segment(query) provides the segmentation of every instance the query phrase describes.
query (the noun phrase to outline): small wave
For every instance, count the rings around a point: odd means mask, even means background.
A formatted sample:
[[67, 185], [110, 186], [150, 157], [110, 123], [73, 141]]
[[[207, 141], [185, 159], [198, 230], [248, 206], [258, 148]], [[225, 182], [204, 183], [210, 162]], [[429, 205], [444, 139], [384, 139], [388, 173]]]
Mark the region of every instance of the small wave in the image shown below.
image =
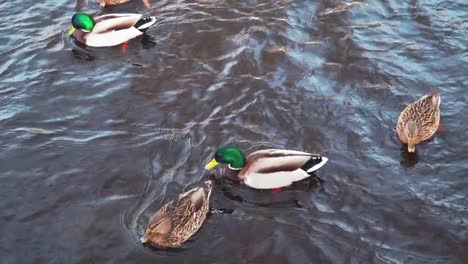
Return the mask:
[[0, 94], [5, 94], [10, 93], [16, 91], [16, 89], [14, 88], [8, 88], [0, 90]]
[[105, 138], [127, 135], [128, 135], [128, 132], [122, 131], [102, 131], [104, 132], [99, 132], [93, 135], [86, 137], [81, 138], [77, 137], [62, 136], [53, 138], [52, 140], [55, 141], [66, 141], [79, 143], [83, 143]]
[[92, 202], [88, 202], [84, 205], [100, 205], [115, 201], [130, 199], [135, 197], [135, 195], [110, 195], [96, 200], [90, 201]]
[[23, 131], [34, 134], [41, 134], [48, 135], [53, 134], [57, 131], [43, 129], [41, 128], [26, 127], [23, 127], [15, 129], [15, 131]]
[[319, 13], [319, 17], [322, 19], [332, 15], [344, 12], [352, 8], [359, 6], [369, 6], [369, 4], [362, 2], [353, 2], [349, 3], [345, 3], [336, 7], [332, 8], [328, 8], [323, 11]]

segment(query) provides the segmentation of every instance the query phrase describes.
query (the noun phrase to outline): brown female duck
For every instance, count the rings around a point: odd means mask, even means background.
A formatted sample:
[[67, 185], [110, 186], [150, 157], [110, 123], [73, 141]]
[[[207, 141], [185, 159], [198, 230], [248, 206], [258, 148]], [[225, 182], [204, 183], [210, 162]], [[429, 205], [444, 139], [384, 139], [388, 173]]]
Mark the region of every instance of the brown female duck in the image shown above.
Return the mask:
[[[99, 4], [103, 7], [112, 5], [116, 5], [126, 3], [132, 0], [98, 0]], [[148, 0], [143, 0], [143, 2], [145, 5], [145, 6], [149, 8], [150, 7], [150, 3], [149, 5]]]
[[432, 92], [425, 95], [418, 100], [406, 107], [399, 116], [398, 123], [396, 129], [398, 135], [401, 141], [408, 144], [408, 152], [415, 152], [415, 146], [420, 143], [432, 137], [439, 127], [440, 117], [440, 106], [441, 98], [439, 92]]
[[150, 219], [144, 235], [139, 239], [143, 243], [149, 243], [153, 246], [162, 248], [177, 247], [187, 240], [199, 230], [205, 219], [209, 210], [209, 200], [212, 188], [212, 181], [206, 181], [203, 186], [195, 188], [179, 195], [176, 199], [167, 203], [158, 211]]

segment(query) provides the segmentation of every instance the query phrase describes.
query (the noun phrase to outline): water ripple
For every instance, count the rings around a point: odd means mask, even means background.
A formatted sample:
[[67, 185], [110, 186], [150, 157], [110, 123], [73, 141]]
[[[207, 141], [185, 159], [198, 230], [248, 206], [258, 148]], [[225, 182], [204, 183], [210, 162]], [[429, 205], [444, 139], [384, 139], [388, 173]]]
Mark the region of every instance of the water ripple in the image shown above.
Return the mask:
[[[466, 170], [468, 134], [464, 132], [468, 95], [466, 91], [466, 4], [462, 1], [289, 1], [217, 1], [207, 0], [151, 2], [150, 9], [138, 0], [102, 10], [95, 0], [53, 1], [31, 2], [0, 1], [0, 123], [2, 131], [0, 135], [0, 221], [4, 229], [0, 253], [6, 262], [128, 263], [141, 262], [181, 263], [190, 260], [213, 263], [297, 263], [324, 262], [456, 263], [466, 259], [464, 244], [467, 237]], [[285, 148], [321, 153], [330, 158], [329, 163], [315, 174], [320, 180], [304, 181], [283, 192], [255, 191], [222, 177], [224, 172], [218, 169], [212, 176], [202, 168], [217, 148], [226, 145], [238, 146], [247, 153], [264, 148]], [[169, 199], [209, 178], [216, 182], [211, 201], [212, 208], [232, 209], [232, 215], [211, 215], [200, 231], [179, 250], [151, 250], [140, 245], [138, 239], [152, 213]], [[157, 16], [159, 22], [143, 36], [132, 40], [124, 53], [121, 46], [109, 48], [89, 48], [72, 41], [67, 34], [73, 12], [87, 12], [97, 15], [116, 12], [138, 12]], [[438, 132], [433, 139], [420, 145], [416, 155], [409, 155], [394, 132], [399, 113], [408, 104], [434, 88], [442, 93], [442, 122], [446, 130]], [[24, 248], [24, 254], [16, 255], [18, 243]]]

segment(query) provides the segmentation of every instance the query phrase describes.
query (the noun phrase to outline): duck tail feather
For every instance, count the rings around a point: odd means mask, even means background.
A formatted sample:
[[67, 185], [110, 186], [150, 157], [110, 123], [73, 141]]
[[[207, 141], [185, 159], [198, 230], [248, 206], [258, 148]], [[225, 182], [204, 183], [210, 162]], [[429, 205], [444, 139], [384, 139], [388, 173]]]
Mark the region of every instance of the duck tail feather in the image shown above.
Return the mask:
[[210, 195], [212, 190], [213, 184], [211, 180], [205, 182], [204, 183], [203, 187], [206, 195], [208, 198]]
[[322, 167], [328, 160], [328, 158], [321, 156], [317, 155], [313, 155], [301, 168], [303, 170], [309, 174], [310, 174], [315, 171]]
[[145, 32], [149, 27], [153, 26], [156, 22], [156, 18], [151, 16], [144, 16], [138, 20], [135, 24], [134, 27], [143, 32]]

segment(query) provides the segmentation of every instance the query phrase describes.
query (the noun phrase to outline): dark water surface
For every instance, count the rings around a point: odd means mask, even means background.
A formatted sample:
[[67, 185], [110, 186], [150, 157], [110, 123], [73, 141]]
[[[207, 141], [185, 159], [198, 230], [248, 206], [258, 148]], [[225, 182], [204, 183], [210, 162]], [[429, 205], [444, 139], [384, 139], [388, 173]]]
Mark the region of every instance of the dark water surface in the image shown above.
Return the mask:
[[[392, 0], [356, 2], [332, 1], [157, 1], [149, 10], [139, 1], [103, 11], [94, 1], [1, 1], [0, 6], [0, 226], [0, 263], [466, 263], [468, 256], [468, 78], [467, 61], [468, 5], [466, 1], [404, 1]], [[219, 178], [223, 170], [217, 170], [216, 188], [212, 197], [212, 207], [233, 209], [232, 214], [210, 216], [197, 235], [180, 249], [164, 251], [142, 247], [138, 241], [151, 214], [165, 202], [210, 176], [203, 168], [218, 146], [235, 145], [248, 152], [273, 147], [321, 153], [329, 158], [329, 163], [316, 173], [324, 182], [306, 181], [278, 194], [253, 190]], [[113, 12], [141, 12], [157, 16], [160, 21], [143, 36], [131, 41], [125, 52], [119, 47], [101, 49], [83, 48], [73, 43], [67, 36], [71, 16], [76, 10], [98, 14]], [[439, 89], [442, 97], [441, 118], [445, 128], [430, 141], [420, 145], [416, 156], [407, 155], [394, 130], [399, 113], [408, 104], [433, 89]]]

